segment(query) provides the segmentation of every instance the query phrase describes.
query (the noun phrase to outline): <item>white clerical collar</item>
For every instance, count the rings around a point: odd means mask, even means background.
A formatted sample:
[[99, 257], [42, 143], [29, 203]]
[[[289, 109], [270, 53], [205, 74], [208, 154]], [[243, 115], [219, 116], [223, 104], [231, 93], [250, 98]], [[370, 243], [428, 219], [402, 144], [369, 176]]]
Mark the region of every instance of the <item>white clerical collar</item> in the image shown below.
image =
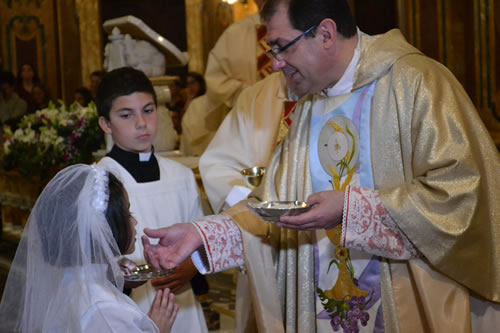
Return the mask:
[[357, 28], [358, 41], [352, 58], [347, 68], [339, 81], [332, 87], [326, 89], [325, 93], [330, 97], [338, 96], [347, 94], [351, 92], [353, 87], [355, 70], [356, 70], [360, 55], [360, 41], [362, 32]]
[[139, 158], [140, 162], [148, 162], [150, 160], [152, 153], [153, 152], [150, 152], [146, 153], [139, 153]]

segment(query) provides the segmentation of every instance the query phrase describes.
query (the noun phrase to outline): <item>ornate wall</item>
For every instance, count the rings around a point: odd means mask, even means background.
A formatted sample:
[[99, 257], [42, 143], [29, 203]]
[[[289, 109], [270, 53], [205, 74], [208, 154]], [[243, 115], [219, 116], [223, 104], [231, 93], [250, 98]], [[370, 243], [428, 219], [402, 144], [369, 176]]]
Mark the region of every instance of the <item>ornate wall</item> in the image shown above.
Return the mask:
[[[82, 77], [88, 77], [89, 68], [101, 62], [100, 27], [97, 4], [99, 0], [23, 0], [1, 0], [0, 5], [0, 46], [1, 68], [11, 71], [17, 76], [19, 66], [25, 63], [33, 64], [39, 77], [48, 88], [52, 98], [57, 99], [61, 98], [66, 101], [72, 102], [74, 89], [82, 85]], [[80, 30], [84, 34], [80, 39]], [[85, 26], [80, 29], [80, 22]]]
[[[495, 40], [500, 34], [500, 23], [496, 22], [495, 17], [500, 17], [500, 0], [382, 0], [348, 0], [355, 14], [359, 26], [368, 33], [379, 33], [398, 26], [410, 42], [429, 56], [443, 63], [456, 75], [467, 91], [496, 142], [500, 145], [500, 111], [497, 107], [500, 103], [500, 70]], [[33, 63], [41, 79], [47, 83], [53, 96], [71, 99], [73, 88], [87, 82], [90, 71], [101, 68], [103, 43], [101, 8], [105, 3], [100, 0], [0, 0], [0, 63], [2, 68], [17, 73], [17, 67], [24, 62]], [[185, 0], [184, 5], [177, 0], [157, 5], [179, 8], [175, 13], [185, 11], [185, 19], [178, 15], [166, 21], [167, 14], [153, 11], [145, 12], [153, 22], [165, 22], [155, 29], [160, 31], [162, 27], [169, 27], [165, 33], [175, 37], [186, 36], [186, 47], [177, 41], [178, 46], [189, 53], [189, 69], [203, 73], [208, 53], [224, 29], [232, 23], [256, 11], [255, 3], [251, 0], [244, 4], [240, 2], [230, 5], [218, 0]], [[128, 1], [129, 6], [144, 7], [132, 1]], [[111, 6], [112, 13], [116, 13], [116, 6]]]
[[0, 2], [0, 13], [1, 31], [0, 35], [2, 66], [3, 68], [12, 72], [17, 75], [18, 67], [24, 63], [29, 63], [34, 65], [40, 79], [47, 84], [50, 91], [53, 95], [58, 95], [60, 91], [60, 87], [57, 79], [57, 60], [58, 56], [57, 51], [57, 36], [54, 1], [46, 0], [24, 0], [4, 0]]
[[452, 71], [462, 84], [476, 106], [480, 115], [498, 146], [500, 147], [500, 94], [500, 68], [496, 66], [500, 56], [496, 53], [495, 40], [500, 32], [500, 23], [495, 21], [495, 17], [500, 17], [500, 2], [493, 0], [478, 0], [474, 1], [466, 0], [397, 0], [399, 26], [409, 41], [425, 53], [444, 64]]

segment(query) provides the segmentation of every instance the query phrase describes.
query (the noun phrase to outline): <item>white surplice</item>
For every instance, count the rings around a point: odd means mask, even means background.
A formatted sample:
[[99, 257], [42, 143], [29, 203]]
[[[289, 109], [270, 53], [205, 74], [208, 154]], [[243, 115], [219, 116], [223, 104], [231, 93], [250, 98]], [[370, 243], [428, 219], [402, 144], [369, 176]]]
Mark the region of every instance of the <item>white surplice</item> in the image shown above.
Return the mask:
[[240, 95], [234, 107], [224, 120], [213, 139], [200, 159], [199, 167], [205, 190], [214, 212], [219, 212], [223, 206], [225, 198], [234, 186], [244, 186], [244, 180], [240, 173], [242, 169], [258, 166], [266, 166], [277, 145], [284, 106], [284, 102], [288, 100], [288, 94], [284, 77], [281, 72], [269, 76], [243, 91]]
[[207, 146], [227, 114], [233, 106], [242, 90], [250, 86], [259, 80], [257, 68], [257, 27], [261, 24], [259, 14], [250, 15], [228, 27], [219, 38], [208, 56], [207, 65], [204, 76], [207, 87], [206, 94], [195, 98], [189, 105], [182, 119], [182, 132], [180, 150], [186, 155], [200, 156]]
[[153, 144], [156, 152], [163, 152], [170, 151], [174, 150], [177, 144], [178, 136], [173, 124], [170, 114], [170, 112], [166, 107], [162, 106], [157, 106], [158, 116], [158, 127], [157, 134], [155, 140]]
[[[192, 171], [184, 166], [174, 161], [155, 155], [158, 161], [160, 172], [160, 180], [146, 183], [137, 183], [130, 173], [111, 157], [105, 157], [99, 161], [99, 165], [110, 171], [122, 181], [128, 193], [130, 202], [130, 210], [138, 223], [136, 227], [137, 235], [134, 253], [127, 257], [139, 264], [145, 263], [141, 238], [144, 234], [143, 228], [160, 228], [169, 226], [177, 223], [190, 221], [199, 218], [202, 214], [199, 191]], [[201, 307], [194, 294], [189, 283], [186, 288], [176, 294], [175, 301], [179, 306], [179, 311], [171, 332], [208, 332]], [[148, 311], [154, 299], [156, 292], [149, 282], [132, 290], [131, 297], [144, 312]]]

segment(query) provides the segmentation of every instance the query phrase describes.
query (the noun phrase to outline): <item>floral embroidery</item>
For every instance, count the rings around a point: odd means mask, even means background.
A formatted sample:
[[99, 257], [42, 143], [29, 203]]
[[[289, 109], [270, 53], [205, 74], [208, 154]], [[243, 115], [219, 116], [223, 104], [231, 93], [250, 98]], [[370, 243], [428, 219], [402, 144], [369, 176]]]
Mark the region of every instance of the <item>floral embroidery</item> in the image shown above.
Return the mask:
[[342, 300], [338, 301], [329, 298], [318, 288], [319, 297], [325, 309], [330, 313], [330, 317], [332, 318], [331, 325], [334, 331], [338, 331], [342, 326], [343, 332], [359, 332], [359, 327], [358, 320], [362, 326], [366, 326], [370, 317], [368, 312], [363, 311], [370, 302], [373, 294], [373, 291], [368, 300], [363, 296], [353, 297], [348, 300]]
[[229, 216], [222, 214], [220, 215], [214, 215], [205, 217], [201, 220], [195, 221], [194, 223], [203, 240], [205, 251], [207, 255], [209, 266], [208, 273], [213, 273], [223, 271], [230, 268], [244, 265], [243, 247], [241, 234], [239, 229]]
[[379, 195], [377, 191], [364, 188], [349, 187], [346, 192], [346, 197], [348, 197], [348, 209], [344, 220], [345, 230], [345, 237], [343, 246], [354, 249], [388, 258], [402, 260], [406, 260], [418, 257], [419, 253], [418, 251], [390, 216], [384, 207]]

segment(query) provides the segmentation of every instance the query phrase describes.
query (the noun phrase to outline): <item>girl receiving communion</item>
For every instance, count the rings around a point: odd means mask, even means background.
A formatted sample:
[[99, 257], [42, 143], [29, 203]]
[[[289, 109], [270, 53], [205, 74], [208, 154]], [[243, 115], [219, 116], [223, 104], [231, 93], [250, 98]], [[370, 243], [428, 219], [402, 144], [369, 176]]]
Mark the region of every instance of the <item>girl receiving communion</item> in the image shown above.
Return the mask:
[[122, 293], [124, 281], [117, 259], [121, 254], [134, 252], [136, 222], [129, 212], [128, 195], [120, 181], [113, 175], [94, 165], [73, 165], [59, 172], [45, 187], [32, 210], [10, 270], [0, 308], [0, 332], [155, 332], [168, 333], [175, 319], [178, 307], [174, 302], [174, 295], [167, 289], [158, 291], [148, 314], [144, 314], [130, 298]]

